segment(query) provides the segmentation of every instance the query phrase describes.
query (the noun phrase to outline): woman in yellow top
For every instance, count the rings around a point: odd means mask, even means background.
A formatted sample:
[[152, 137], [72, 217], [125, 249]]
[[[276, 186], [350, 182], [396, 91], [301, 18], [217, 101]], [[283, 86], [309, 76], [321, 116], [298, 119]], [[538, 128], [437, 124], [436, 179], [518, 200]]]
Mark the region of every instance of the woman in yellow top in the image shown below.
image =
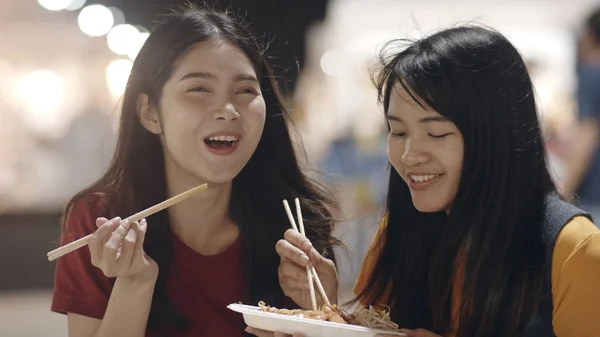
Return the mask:
[[[389, 305], [393, 319], [411, 336], [600, 336], [600, 232], [585, 214], [557, 197], [555, 187], [548, 170], [532, 84], [522, 58], [508, 40], [497, 32], [478, 27], [460, 27], [445, 30], [413, 43], [404, 50], [383, 49], [383, 66], [376, 80], [389, 128], [388, 153], [391, 165], [386, 218], [382, 223], [364, 262], [355, 291], [362, 305]], [[288, 231], [276, 247], [281, 259], [280, 282], [285, 294], [303, 308], [310, 307], [304, 267], [310, 258], [330, 295], [333, 299], [337, 288], [336, 272], [332, 262], [322, 257], [294, 232]]]

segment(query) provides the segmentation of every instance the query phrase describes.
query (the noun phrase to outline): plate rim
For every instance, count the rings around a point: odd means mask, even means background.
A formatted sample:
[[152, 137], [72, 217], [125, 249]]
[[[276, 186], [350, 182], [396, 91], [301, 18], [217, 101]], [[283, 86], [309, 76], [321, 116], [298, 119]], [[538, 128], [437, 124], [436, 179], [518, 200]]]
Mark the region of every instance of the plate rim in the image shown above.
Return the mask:
[[[237, 303], [233, 303], [226, 306], [231, 310], [243, 314], [248, 314], [279, 319], [301, 323], [310, 324], [317, 324], [345, 330], [353, 330], [357, 332], [361, 332], [377, 334], [394, 334], [394, 335], [407, 337], [406, 333], [369, 328], [362, 326], [350, 324], [343, 324], [334, 322], [305, 319], [288, 315], [260, 311], [258, 306], [254, 306]], [[238, 308], [245, 311], [236, 310]]]

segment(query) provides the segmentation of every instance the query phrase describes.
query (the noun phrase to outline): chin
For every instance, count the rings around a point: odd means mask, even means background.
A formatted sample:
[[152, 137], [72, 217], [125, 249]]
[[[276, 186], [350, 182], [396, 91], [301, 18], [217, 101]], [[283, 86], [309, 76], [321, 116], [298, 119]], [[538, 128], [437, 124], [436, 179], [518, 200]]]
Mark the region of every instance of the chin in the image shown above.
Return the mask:
[[433, 213], [443, 211], [447, 210], [445, 206], [447, 204], [436, 200], [422, 200], [420, 197], [419, 199], [413, 198], [413, 204], [418, 211], [424, 213]]
[[235, 175], [219, 175], [217, 176], [209, 176], [204, 179], [208, 184], [213, 185], [217, 185], [231, 183], [235, 177]]
[[219, 171], [205, 172], [201, 175], [208, 184], [214, 184], [212, 185], [232, 183], [233, 179], [238, 176], [241, 170], [225, 170], [227, 169]]

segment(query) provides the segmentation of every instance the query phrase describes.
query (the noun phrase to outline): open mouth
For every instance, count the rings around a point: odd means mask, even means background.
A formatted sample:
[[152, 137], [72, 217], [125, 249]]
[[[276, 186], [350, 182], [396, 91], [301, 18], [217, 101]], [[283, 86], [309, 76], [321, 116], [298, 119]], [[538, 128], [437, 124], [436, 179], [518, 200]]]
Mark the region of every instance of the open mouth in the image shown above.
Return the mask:
[[239, 138], [235, 136], [215, 136], [204, 139], [204, 143], [208, 145], [210, 147], [215, 149], [219, 149], [233, 147], [239, 140]]

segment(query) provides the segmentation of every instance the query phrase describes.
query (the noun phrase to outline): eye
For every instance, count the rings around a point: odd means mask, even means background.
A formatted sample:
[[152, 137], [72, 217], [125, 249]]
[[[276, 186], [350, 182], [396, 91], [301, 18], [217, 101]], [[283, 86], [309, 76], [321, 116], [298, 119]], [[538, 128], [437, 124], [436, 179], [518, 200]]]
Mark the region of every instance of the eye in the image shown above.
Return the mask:
[[447, 133], [445, 134], [436, 135], [432, 134], [429, 134], [430, 137], [438, 139], [443, 138], [451, 134], [452, 133]]
[[203, 87], [194, 87], [190, 89], [189, 88], [188, 92], [209, 92], [209, 90]]
[[391, 131], [390, 130], [390, 135], [393, 137], [399, 137], [401, 138], [406, 136], [406, 132], [399, 132], [395, 133]]
[[240, 90], [236, 93], [245, 94], [252, 94], [257, 95], [258, 93], [256, 89], [250, 88], [245, 88]]

